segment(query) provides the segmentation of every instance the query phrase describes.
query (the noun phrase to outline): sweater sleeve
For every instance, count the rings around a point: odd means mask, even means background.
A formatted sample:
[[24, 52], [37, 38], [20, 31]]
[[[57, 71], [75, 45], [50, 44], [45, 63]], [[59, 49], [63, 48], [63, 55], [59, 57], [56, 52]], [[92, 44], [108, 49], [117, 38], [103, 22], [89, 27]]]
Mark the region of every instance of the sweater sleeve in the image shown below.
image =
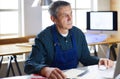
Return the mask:
[[39, 73], [42, 67], [43, 69], [43, 67], [48, 65], [45, 64], [45, 57], [46, 53], [45, 55], [45, 49], [40, 40], [38, 39], [40, 38], [36, 38], [35, 41], [35, 45], [32, 46], [32, 51], [31, 51], [29, 56], [25, 62], [25, 64], [24, 69], [25, 73], [30, 74], [35, 73]]
[[82, 42], [82, 51], [80, 60], [83, 65], [86, 66], [91, 65], [98, 64], [99, 60], [99, 58], [95, 56], [91, 56], [90, 53], [89, 48], [88, 50], [88, 46], [86, 40], [84, 33], [81, 39], [83, 39]]

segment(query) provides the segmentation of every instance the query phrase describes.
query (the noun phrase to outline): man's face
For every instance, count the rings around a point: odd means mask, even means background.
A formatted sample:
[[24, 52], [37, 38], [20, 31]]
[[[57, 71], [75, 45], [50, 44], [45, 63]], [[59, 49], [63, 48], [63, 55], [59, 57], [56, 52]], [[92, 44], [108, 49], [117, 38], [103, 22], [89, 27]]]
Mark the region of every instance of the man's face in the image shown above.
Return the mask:
[[65, 7], [60, 7], [57, 14], [57, 18], [55, 18], [55, 21], [54, 19], [56, 26], [57, 24], [57, 27], [64, 30], [68, 30], [72, 28], [72, 10], [70, 6], [63, 6]]

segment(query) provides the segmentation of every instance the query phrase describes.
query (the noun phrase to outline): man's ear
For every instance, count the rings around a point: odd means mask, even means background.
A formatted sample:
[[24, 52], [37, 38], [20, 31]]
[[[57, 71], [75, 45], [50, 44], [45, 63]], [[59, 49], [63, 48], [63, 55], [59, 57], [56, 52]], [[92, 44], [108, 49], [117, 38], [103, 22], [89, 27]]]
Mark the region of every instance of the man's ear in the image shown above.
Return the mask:
[[50, 16], [51, 20], [55, 23], [56, 23], [56, 18], [54, 16]]

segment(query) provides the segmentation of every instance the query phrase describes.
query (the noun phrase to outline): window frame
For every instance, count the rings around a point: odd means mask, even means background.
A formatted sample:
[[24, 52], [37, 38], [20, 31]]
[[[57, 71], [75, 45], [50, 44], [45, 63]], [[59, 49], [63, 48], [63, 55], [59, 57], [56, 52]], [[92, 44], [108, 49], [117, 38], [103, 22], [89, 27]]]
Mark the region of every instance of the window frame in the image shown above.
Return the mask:
[[[18, 9], [0, 9], [0, 12], [4, 12], [7, 11], [8, 12], [17, 11], [18, 15], [18, 27], [17, 28], [19, 29], [15, 29], [19, 32], [15, 33], [5, 33], [5, 34], [0, 32], [0, 39], [3, 38], [1, 39], [6, 38], [4, 39], [8, 38], [12, 38], [22, 36], [22, 3], [23, 1], [22, 0], [18, 0]], [[1, 27], [0, 26], [0, 28], [1, 28]]]

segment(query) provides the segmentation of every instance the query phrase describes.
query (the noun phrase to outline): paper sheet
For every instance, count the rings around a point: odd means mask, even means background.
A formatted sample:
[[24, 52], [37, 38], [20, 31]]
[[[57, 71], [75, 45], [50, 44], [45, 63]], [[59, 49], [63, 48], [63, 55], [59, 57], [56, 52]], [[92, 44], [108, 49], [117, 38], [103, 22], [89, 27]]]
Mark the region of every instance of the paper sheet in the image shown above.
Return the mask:
[[78, 75], [83, 74], [81, 73], [85, 72], [85, 70], [75, 69], [71, 69], [64, 72], [64, 73], [67, 77], [68, 78], [78, 78]]
[[16, 46], [26, 46], [30, 47], [34, 44], [30, 43], [17, 43]]

